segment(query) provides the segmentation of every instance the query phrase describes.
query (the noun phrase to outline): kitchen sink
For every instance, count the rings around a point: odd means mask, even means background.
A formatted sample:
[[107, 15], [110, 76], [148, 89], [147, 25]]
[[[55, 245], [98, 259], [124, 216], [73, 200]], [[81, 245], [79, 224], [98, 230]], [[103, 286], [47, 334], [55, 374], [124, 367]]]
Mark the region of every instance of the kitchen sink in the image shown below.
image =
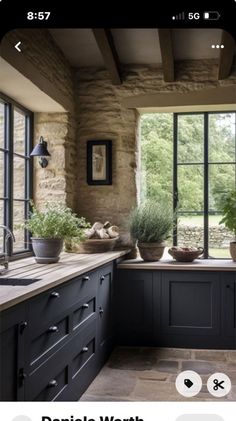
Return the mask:
[[32, 284], [32, 283], [40, 281], [42, 279], [35, 279], [37, 278], [32, 279], [32, 278], [27, 279], [21, 278], [13, 278], [3, 277], [5, 278], [0, 278], [0, 285], [18, 286], [26, 286]]

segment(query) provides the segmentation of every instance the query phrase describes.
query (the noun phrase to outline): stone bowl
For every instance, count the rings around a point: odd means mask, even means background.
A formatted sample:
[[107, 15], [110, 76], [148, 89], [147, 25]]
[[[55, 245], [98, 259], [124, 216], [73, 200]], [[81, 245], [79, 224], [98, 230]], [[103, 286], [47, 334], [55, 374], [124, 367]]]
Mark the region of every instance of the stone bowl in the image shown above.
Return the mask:
[[84, 254], [91, 253], [103, 253], [108, 251], [112, 251], [118, 238], [117, 236], [117, 238], [107, 239], [88, 239], [84, 241], [80, 244], [80, 253], [86, 253]]
[[181, 262], [191, 262], [193, 261], [201, 255], [203, 254], [204, 250], [202, 247], [198, 247], [197, 249], [193, 249], [183, 248], [173, 247], [169, 249], [168, 252], [176, 261]]

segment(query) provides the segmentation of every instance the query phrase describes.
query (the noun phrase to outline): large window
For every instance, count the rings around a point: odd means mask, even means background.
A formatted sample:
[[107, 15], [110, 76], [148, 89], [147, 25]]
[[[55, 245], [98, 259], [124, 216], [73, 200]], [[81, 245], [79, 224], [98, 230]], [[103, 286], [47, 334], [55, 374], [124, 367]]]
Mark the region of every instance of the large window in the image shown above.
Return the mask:
[[167, 206], [173, 206], [177, 217], [177, 222], [172, 241], [174, 245], [191, 245], [204, 247], [205, 253], [204, 257], [226, 258], [230, 257], [228, 244], [233, 238], [233, 234], [228, 231], [225, 226], [219, 224], [222, 217], [220, 208], [226, 192], [235, 188], [236, 172], [236, 112], [200, 113], [157, 114], [143, 115], [141, 122], [141, 147], [142, 181], [141, 190], [143, 198], [152, 198], [156, 200], [166, 200]]
[[[32, 196], [32, 165], [29, 158], [29, 155], [32, 149], [32, 113], [7, 98], [1, 96], [0, 99], [0, 224], [5, 225], [14, 232], [16, 241], [10, 245], [10, 253], [15, 254], [24, 253], [30, 250], [29, 240], [27, 231], [20, 226], [27, 217], [29, 213], [30, 200]], [[5, 234], [0, 227], [0, 251], [6, 251], [4, 242]]]

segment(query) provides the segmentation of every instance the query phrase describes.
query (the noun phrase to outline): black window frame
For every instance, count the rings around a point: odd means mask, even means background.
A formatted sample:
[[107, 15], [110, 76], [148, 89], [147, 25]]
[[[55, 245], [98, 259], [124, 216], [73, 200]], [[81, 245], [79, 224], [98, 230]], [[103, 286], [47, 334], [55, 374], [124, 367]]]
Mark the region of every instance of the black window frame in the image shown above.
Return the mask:
[[[193, 163], [189, 162], [183, 163], [178, 163], [178, 116], [187, 115], [202, 115], [204, 123], [204, 131], [203, 140], [204, 144], [203, 157], [203, 162], [197, 164], [203, 165], [204, 188], [203, 186], [204, 209], [199, 214], [203, 215], [203, 231], [204, 229], [203, 244], [204, 252], [203, 259], [210, 259], [225, 260], [228, 258], [215, 258], [209, 255], [209, 216], [213, 213], [209, 209], [209, 169], [211, 164], [216, 164], [208, 160], [209, 132], [209, 116], [213, 114], [235, 114], [235, 122], [236, 120], [236, 110], [213, 111], [185, 112], [173, 113], [173, 208], [175, 216], [175, 226], [173, 232], [173, 245], [176, 246], [178, 239], [178, 234], [177, 221], [178, 215], [186, 213], [190, 214], [191, 211], [181, 212], [178, 211], [178, 165], [189, 165]], [[228, 163], [219, 161], [217, 164], [231, 164], [235, 166], [235, 188], [236, 186], [236, 155], [233, 161]], [[235, 154], [236, 152], [236, 129], [235, 131]], [[192, 213], [197, 215], [198, 211], [192, 211]]]
[[[20, 104], [10, 98], [4, 94], [0, 92], [0, 102], [4, 104], [4, 120], [5, 124], [4, 131], [4, 148], [0, 147], [0, 151], [4, 153], [4, 197], [0, 198], [4, 203], [4, 219], [3, 224], [7, 226], [14, 233], [13, 220], [13, 208], [14, 202], [24, 202], [24, 218], [27, 219], [29, 215], [30, 203], [33, 197], [33, 163], [30, 156], [33, 146], [33, 113]], [[14, 157], [16, 156], [25, 159], [25, 173], [24, 198], [13, 199], [13, 183]], [[24, 155], [14, 151], [14, 110], [25, 115], [25, 150]], [[28, 246], [24, 249], [15, 251], [11, 240], [9, 241], [8, 248], [8, 254], [12, 260], [25, 257], [32, 255], [32, 247], [30, 241], [30, 233], [25, 229], [24, 236], [24, 243]], [[3, 240], [3, 249], [6, 253], [4, 241], [6, 233], [4, 233]]]

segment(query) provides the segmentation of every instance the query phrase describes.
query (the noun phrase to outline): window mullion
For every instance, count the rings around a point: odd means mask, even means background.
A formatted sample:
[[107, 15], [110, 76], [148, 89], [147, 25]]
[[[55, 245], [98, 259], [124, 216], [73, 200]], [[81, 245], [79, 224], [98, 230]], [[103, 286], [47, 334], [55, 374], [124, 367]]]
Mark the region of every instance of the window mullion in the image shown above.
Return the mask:
[[206, 260], [209, 256], [209, 220], [208, 216], [209, 208], [209, 175], [208, 177], [209, 172], [208, 151], [208, 144], [209, 128], [208, 123], [209, 121], [208, 116], [208, 112], [204, 113], [204, 257]]
[[178, 114], [174, 112], [173, 117], [174, 121], [173, 122], [173, 152], [173, 200], [173, 208], [175, 217], [174, 218], [173, 240], [173, 246], [177, 246], [177, 216], [178, 196], [178, 183], [177, 179], [178, 175], [177, 171], [178, 165], [177, 167], [178, 156], [177, 158], [178, 148]]

